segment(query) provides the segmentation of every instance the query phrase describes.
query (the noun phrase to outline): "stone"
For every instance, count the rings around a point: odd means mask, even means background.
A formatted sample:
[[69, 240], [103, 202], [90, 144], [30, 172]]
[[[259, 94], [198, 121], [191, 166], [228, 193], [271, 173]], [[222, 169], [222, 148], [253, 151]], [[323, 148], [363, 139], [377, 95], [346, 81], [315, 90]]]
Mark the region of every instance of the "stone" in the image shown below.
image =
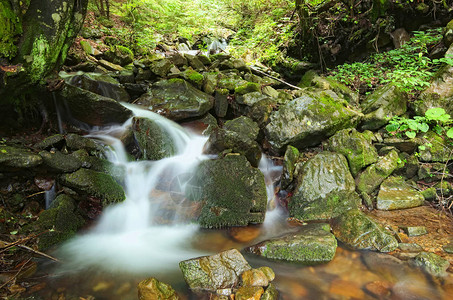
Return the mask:
[[428, 233], [426, 227], [424, 226], [399, 226], [399, 228], [403, 230], [409, 237], [418, 236], [424, 235]]
[[373, 296], [377, 299], [387, 299], [391, 294], [391, 289], [392, 285], [390, 282], [384, 281], [371, 281], [373, 282], [369, 282], [364, 286], [364, 290], [369, 294]]
[[373, 164], [366, 168], [363, 172], [359, 174], [356, 180], [357, 182], [357, 190], [360, 192], [364, 192], [370, 194], [389, 176], [390, 176], [397, 167], [399, 158], [398, 153], [394, 150], [393, 150], [383, 157], [380, 157], [377, 163]]
[[[265, 86], [261, 88], [263, 94], [271, 98], [279, 98], [280, 96], [280, 92], [274, 89], [273, 87], [269, 86]], [[285, 102], [287, 101], [283, 101], [283, 103]]]
[[234, 72], [222, 72], [218, 74], [217, 79], [217, 87], [223, 89], [227, 89], [231, 92], [234, 92], [236, 88], [247, 83], [242, 77]]
[[99, 95], [94, 93], [74, 86], [69, 84], [65, 84], [62, 90], [57, 93], [57, 98], [60, 103], [69, 110], [69, 112], [73, 118], [90, 126], [103, 126], [111, 124], [122, 124], [132, 116], [132, 112], [113, 99]]
[[330, 262], [334, 257], [337, 246], [337, 242], [335, 238], [330, 232], [330, 225], [318, 223], [302, 226], [298, 233], [292, 233], [276, 238], [264, 241], [246, 248], [245, 251], [251, 253], [270, 259], [300, 263], [306, 265], [315, 265]]
[[200, 201], [203, 205], [198, 221], [203, 228], [219, 228], [227, 226], [244, 226], [250, 223], [262, 223], [266, 212], [267, 200], [266, 187], [263, 175], [260, 170], [253, 168], [244, 156], [240, 155], [228, 155], [221, 159], [207, 160], [201, 162], [186, 190], [186, 197], [194, 201]]
[[272, 281], [275, 279], [275, 274], [273, 270], [269, 267], [265, 266], [261, 267], [259, 267], [258, 270], [262, 271], [265, 275], [270, 283]]
[[134, 117], [132, 120], [132, 129], [134, 138], [137, 143], [140, 150], [140, 158], [146, 160], [159, 160], [164, 158], [173, 156], [177, 150], [170, 133], [166, 131], [165, 127], [161, 125], [157, 122], [143, 117]]
[[402, 177], [390, 177], [382, 182], [377, 198], [377, 209], [382, 210], [392, 210], [410, 208], [419, 206], [423, 205], [425, 199], [421, 193], [417, 190], [409, 185]]
[[395, 237], [369, 216], [366, 215], [358, 210], [349, 210], [334, 220], [332, 229], [336, 238], [350, 248], [360, 250], [372, 250], [382, 252], [389, 252], [394, 250], [398, 247], [398, 243]]
[[183, 79], [175, 78], [173, 79], [157, 81], [148, 92], [135, 101], [142, 106], [147, 106], [150, 110], [173, 120], [179, 120], [201, 116], [205, 114], [213, 107], [214, 101], [213, 97], [196, 89]]
[[204, 79], [203, 86], [203, 91], [211, 95], [218, 90], [223, 92], [219, 93], [223, 95], [228, 95], [230, 91], [223, 89], [219, 89], [217, 88], [218, 76], [219, 72], [204, 72], [203, 75]]
[[214, 255], [195, 258], [179, 262], [179, 266], [183, 274], [184, 279], [188, 285], [192, 290], [198, 291], [202, 290], [215, 292], [216, 290], [234, 287], [238, 286], [240, 279], [240, 274], [252, 268], [237, 249], [230, 249]]
[[273, 284], [269, 284], [269, 285], [266, 289], [264, 293], [261, 297], [260, 300], [277, 300], [279, 299], [279, 295], [278, 291]]
[[453, 67], [447, 64], [439, 69], [430, 83], [429, 87], [422, 92], [417, 100], [413, 104], [413, 109], [417, 115], [424, 116], [427, 110], [431, 108], [439, 107], [445, 109], [447, 114], [453, 115]]
[[33, 153], [27, 149], [23, 149], [21, 148], [3, 145], [0, 145], [0, 170], [6, 171], [11, 170], [25, 168], [32, 168], [40, 165], [44, 161], [40, 155]]
[[112, 63], [108, 61], [101, 59], [102, 60], [98, 60], [99, 65], [106, 69], [106, 70], [111, 71], [117, 71], [119, 72], [124, 71], [124, 68], [121, 66], [117, 64]]
[[42, 151], [38, 153], [43, 158], [43, 165], [51, 170], [51, 171], [59, 173], [64, 173], [73, 172], [77, 170], [82, 167], [82, 162], [78, 159], [70, 155], [64, 154], [59, 151], [54, 152]]
[[425, 200], [430, 201], [436, 200], [437, 198], [437, 193], [436, 188], [432, 187], [430, 188], [428, 188], [422, 191], [421, 192], [421, 193]]
[[449, 244], [443, 246], [443, 250], [448, 253], [451, 254], [453, 254], [453, 242], [452, 242], [448, 243]]
[[421, 268], [431, 275], [435, 277], [444, 277], [448, 275], [446, 271], [450, 265], [449, 261], [433, 253], [422, 252], [415, 257], [412, 263], [416, 266]]
[[252, 120], [252, 119], [245, 116], [241, 116], [232, 120], [226, 121], [223, 127], [226, 130], [233, 131], [252, 140], [256, 140], [258, 137], [259, 131], [259, 127], [257, 123]]
[[450, 47], [453, 43], [453, 18], [446, 26], [444, 30], [444, 34], [443, 41], [446, 47]]
[[97, 56], [103, 53], [101, 53], [101, 52], [91, 45], [88, 41], [84, 40], [82, 40], [81, 42], [80, 40], [80, 45], [85, 52], [86, 54], [90, 55]]
[[80, 193], [83, 193], [97, 197], [101, 199], [104, 206], [113, 203], [120, 202], [125, 200], [125, 194], [123, 188], [109, 175], [91, 170], [85, 169], [79, 169], [78, 171], [60, 176], [60, 180], [62, 184], [71, 188]]
[[173, 53], [169, 56], [169, 59], [175, 66], [180, 67], [187, 65], [188, 63], [187, 59], [181, 54], [177, 52]]
[[338, 131], [347, 128], [354, 127], [360, 119], [361, 114], [347, 107], [347, 102], [341, 99], [334, 93], [330, 91], [312, 92], [306, 91], [302, 96], [291, 101], [284, 105], [277, 111], [272, 112], [270, 116], [270, 121], [265, 128], [265, 134], [273, 150], [279, 152], [287, 145], [291, 145], [300, 149], [318, 144], [323, 140], [333, 135]]
[[399, 242], [398, 247], [401, 251], [410, 252], [419, 252], [423, 251], [423, 248], [419, 245], [415, 243], [400, 243]]
[[190, 66], [195, 70], [200, 71], [205, 70], [205, 66], [204, 65], [201, 61], [198, 56], [193, 55], [185, 53], [184, 56], [187, 60]]
[[344, 129], [339, 131], [328, 140], [328, 150], [343, 154], [347, 158], [352, 175], [356, 176], [361, 169], [377, 161], [378, 159], [378, 154], [368, 134], [358, 132], [354, 127], [349, 129]]
[[49, 150], [52, 148], [61, 149], [65, 143], [65, 139], [64, 135], [60, 134], [56, 134], [48, 137], [34, 145], [34, 149], [35, 148], [42, 150]]
[[294, 179], [295, 167], [300, 154], [299, 153], [298, 149], [292, 146], [288, 145], [284, 155], [283, 162], [283, 166], [281, 178], [281, 185], [282, 189], [285, 189], [289, 187], [293, 180]]
[[128, 48], [120, 45], [114, 45], [116, 46], [112, 46], [109, 50], [104, 53], [104, 56], [106, 60], [117, 65], [124, 66], [125, 66], [133, 62], [134, 56], [133, 52]]
[[422, 145], [430, 144], [431, 147], [426, 146], [423, 150], [419, 148], [419, 160], [423, 162], [446, 162], [451, 159], [450, 154], [453, 149], [453, 147], [448, 140], [438, 135], [432, 131], [429, 131], [423, 135]]
[[242, 95], [253, 92], [261, 92], [261, 87], [259, 84], [251, 82], [247, 82], [243, 84], [236, 87], [235, 90], [235, 94], [238, 95]]
[[250, 269], [252, 270], [247, 270], [242, 273], [241, 276], [241, 285], [244, 286], [252, 286], [267, 287], [269, 283], [269, 281], [266, 275], [262, 270], [256, 269]]
[[204, 82], [204, 76], [198, 72], [192, 69], [193, 68], [189, 68], [187, 69], [181, 73], [181, 77], [185, 80], [192, 84], [195, 87], [200, 90], [201, 90], [202, 86]]
[[377, 89], [374, 93], [367, 97], [365, 101], [361, 105], [362, 111], [365, 115], [362, 122], [361, 128], [364, 129], [373, 130], [378, 129], [388, 123], [388, 120], [395, 116], [401, 116], [406, 112], [408, 99], [395, 84], [388, 84]]
[[171, 63], [170, 59], [164, 58], [160, 58], [162, 59], [156, 59], [151, 61], [148, 66], [151, 72], [158, 76], [163, 78], [166, 77], [170, 70], [174, 65]]
[[138, 300], [177, 300], [181, 298], [176, 294], [174, 289], [169, 285], [160, 281], [153, 277], [148, 278], [142, 281], [138, 284]]
[[251, 286], [243, 286], [239, 288], [235, 294], [235, 300], [260, 300], [265, 290], [261, 287]]
[[75, 134], [70, 133], [66, 135], [65, 134], [65, 139], [67, 148], [70, 150], [74, 151], [81, 150], [85, 150], [90, 153], [94, 153], [96, 151], [101, 151], [103, 150], [102, 146], [100, 146], [97, 144], [92, 140], [88, 138], [80, 136], [81, 135]]

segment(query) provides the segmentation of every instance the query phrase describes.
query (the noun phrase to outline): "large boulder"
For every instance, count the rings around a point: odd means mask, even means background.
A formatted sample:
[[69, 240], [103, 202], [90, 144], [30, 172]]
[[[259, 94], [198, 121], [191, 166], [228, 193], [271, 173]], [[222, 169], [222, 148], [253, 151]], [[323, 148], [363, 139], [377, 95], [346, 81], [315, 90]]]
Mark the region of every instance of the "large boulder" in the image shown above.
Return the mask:
[[132, 129], [134, 138], [137, 143], [140, 150], [140, 158], [147, 160], [159, 160], [163, 158], [173, 156], [176, 151], [175, 145], [170, 134], [156, 122], [147, 118], [139, 117], [134, 117], [132, 121]]
[[374, 93], [367, 97], [365, 101], [361, 104], [362, 110], [365, 115], [361, 126], [362, 128], [371, 130], [378, 129], [388, 123], [388, 120], [395, 116], [399, 116], [405, 113], [407, 109], [407, 97], [395, 84], [388, 84], [376, 90]]
[[128, 48], [120, 45], [114, 45], [116, 46], [112, 46], [109, 50], [104, 53], [105, 59], [115, 64], [122, 66], [128, 65], [128, 64], [132, 63], [134, 56], [133, 52]]
[[349, 210], [334, 220], [332, 229], [336, 238], [347, 246], [353, 249], [364, 250], [373, 250], [383, 252], [389, 252], [395, 250], [398, 246], [398, 242], [394, 236], [383, 227], [370, 217], [358, 210]]
[[41, 156], [30, 151], [26, 149], [10, 146], [0, 145], [0, 170], [4, 171], [13, 170], [24, 168], [30, 168], [35, 167], [41, 164], [43, 160]]
[[104, 126], [110, 124], [114, 124], [123, 123], [132, 116], [132, 112], [118, 102], [111, 98], [105, 97], [69, 84], [65, 84], [62, 90], [58, 92], [58, 99], [61, 104], [61, 107], [66, 108], [69, 115], [79, 121], [92, 126]]
[[301, 148], [312, 146], [319, 144], [322, 140], [331, 136], [341, 129], [353, 127], [358, 123], [361, 114], [347, 107], [347, 102], [339, 97], [334, 93], [330, 91], [320, 91], [314, 92], [306, 91], [302, 96], [290, 102], [271, 114], [269, 123], [265, 128], [265, 134], [273, 150], [279, 152], [288, 144]]
[[214, 101], [213, 97], [195, 88], [183, 79], [175, 78], [173, 79], [157, 81], [148, 92], [140, 97], [137, 101], [138, 104], [149, 107], [149, 109], [155, 112], [174, 120], [179, 120], [201, 116], [208, 112], [213, 107]]
[[238, 250], [232, 249], [210, 256], [206, 256], [182, 261], [179, 265], [186, 282], [192, 290], [199, 291], [214, 291], [221, 289], [225, 289], [234, 287], [239, 285], [240, 280], [240, 276], [243, 272], [251, 269], [251, 267]]
[[417, 190], [408, 184], [403, 178], [399, 177], [389, 177], [381, 184], [379, 193], [377, 197], [377, 209], [384, 210], [392, 210], [410, 208], [420, 206], [424, 203], [424, 198], [422, 194]]
[[208, 160], [201, 162], [195, 174], [190, 183], [191, 188], [186, 189], [187, 196], [191, 199], [197, 201], [201, 201], [203, 206], [199, 219], [199, 223], [206, 228], [218, 228], [228, 226], [244, 226], [250, 223], [262, 223], [264, 219], [267, 203], [266, 187], [265, 185], [264, 176], [259, 169], [253, 168], [244, 156], [240, 155], [228, 155], [222, 159]]
[[434, 78], [431, 82], [429, 87], [421, 93], [418, 99], [413, 103], [413, 107], [416, 113], [417, 114], [423, 116], [429, 108], [442, 107], [448, 114], [453, 115], [453, 66], [447, 65], [439, 69]]
[[355, 128], [345, 129], [338, 132], [328, 140], [328, 149], [343, 154], [347, 158], [351, 172], [355, 177], [361, 169], [377, 161], [378, 159], [378, 154], [371, 141], [370, 135], [358, 132]]
[[337, 242], [333, 234], [330, 233], [330, 226], [327, 224], [311, 224], [302, 227], [300, 231], [296, 233], [292, 233], [273, 239], [264, 241], [252, 246], [246, 248], [246, 251], [252, 253], [271, 259], [281, 260], [301, 263], [307, 265], [311, 265], [330, 262], [334, 257], [337, 246]]

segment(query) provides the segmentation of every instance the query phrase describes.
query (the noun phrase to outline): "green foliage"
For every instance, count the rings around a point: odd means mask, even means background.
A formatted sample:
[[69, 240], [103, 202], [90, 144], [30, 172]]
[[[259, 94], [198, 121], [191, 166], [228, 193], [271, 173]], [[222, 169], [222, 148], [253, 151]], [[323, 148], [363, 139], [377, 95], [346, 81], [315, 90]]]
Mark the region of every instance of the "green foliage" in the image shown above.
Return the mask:
[[22, 26], [21, 21], [19, 17], [12, 9], [8, 1], [4, 0], [0, 0], [0, 57], [11, 58], [15, 56], [17, 52], [17, 48], [15, 44], [17, 35], [22, 34]]
[[386, 52], [373, 54], [367, 61], [340, 65], [329, 73], [335, 79], [353, 88], [357, 89], [366, 87], [368, 91], [380, 85], [391, 82], [395, 83], [401, 90], [411, 96], [415, 96], [419, 92], [429, 86], [429, 82], [442, 63], [453, 64], [453, 59], [450, 57], [442, 59], [432, 59], [428, 57], [428, 50], [433, 46], [439, 43], [442, 39], [441, 28], [424, 32], [420, 31], [415, 31], [412, 39], [400, 48]]
[[447, 112], [442, 108], [437, 107], [426, 110], [425, 116], [415, 116], [412, 120], [404, 117], [394, 117], [390, 120], [388, 125], [386, 126], [386, 130], [393, 135], [399, 135], [403, 133], [410, 138], [414, 138], [418, 132], [426, 132], [430, 129], [440, 135], [444, 134], [449, 138], [453, 139], [453, 127], [449, 127], [453, 124], [453, 120]]

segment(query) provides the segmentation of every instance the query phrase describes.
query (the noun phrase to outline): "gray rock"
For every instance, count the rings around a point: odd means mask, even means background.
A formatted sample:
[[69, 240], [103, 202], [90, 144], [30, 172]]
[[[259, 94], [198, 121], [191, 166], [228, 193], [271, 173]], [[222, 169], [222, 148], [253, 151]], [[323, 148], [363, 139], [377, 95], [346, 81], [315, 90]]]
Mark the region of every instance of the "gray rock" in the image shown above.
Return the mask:
[[10, 170], [20, 168], [30, 168], [35, 167], [41, 164], [43, 160], [41, 156], [37, 154], [35, 154], [30, 151], [26, 149], [18, 148], [4, 145], [0, 145], [0, 170]]
[[205, 69], [205, 66], [197, 56], [185, 53], [184, 56], [187, 60], [189, 64], [194, 70], [201, 71]]
[[241, 116], [232, 120], [226, 121], [223, 127], [226, 130], [237, 132], [239, 134], [247, 137], [252, 140], [256, 140], [258, 136], [259, 132], [259, 127], [257, 123], [256, 123], [251, 119], [245, 116]]
[[65, 143], [65, 139], [64, 135], [60, 134], [56, 134], [51, 136], [47, 137], [42, 141], [36, 144], [35, 145], [34, 147], [38, 149], [45, 150], [49, 150], [53, 148], [61, 149]]
[[414, 265], [420, 267], [433, 276], [438, 277], [442, 277], [447, 276], [447, 270], [450, 264], [448, 261], [433, 253], [423, 252], [416, 256], [413, 262]]
[[82, 162], [77, 158], [70, 155], [64, 154], [58, 151], [52, 153], [47, 151], [42, 151], [38, 154], [43, 158], [43, 165], [47, 167], [52, 171], [60, 173], [64, 173], [73, 172], [77, 170], [82, 166]]
[[330, 137], [338, 131], [347, 128], [354, 127], [359, 120], [361, 114], [351, 109], [347, 108], [346, 101], [342, 100], [334, 93], [329, 91], [315, 92], [311, 92], [307, 91], [304, 95], [290, 102], [271, 114], [269, 123], [265, 128], [265, 134], [273, 150], [279, 152], [288, 144], [292, 145], [298, 148], [302, 148], [316, 145], [326, 138]]
[[424, 203], [424, 198], [422, 194], [417, 190], [409, 185], [403, 178], [399, 177], [390, 177], [382, 182], [377, 198], [377, 209], [382, 210], [392, 210], [410, 208], [420, 206]]
[[151, 277], [141, 281], [138, 285], [138, 296], [139, 300], [177, 300], [181, 298], [176, 294], [174, 289], [169, 285], [160, 281], [153, 277]]
[[123, 66], [127, 65], [133, 62], [134, 55], [132, 51], [128, 48], [123, 46], [115, 45], [116, 46], [112, 46], [109, 50], [104, 53], [104, 57], [110, 62], [118, 65]]
[[289, 145], [288, 144], [286, 152], [285, 153], [283, 163], [283, 168], [281, 178], [281, 185], [282, 189], [286, 189], [292, 182], [294, 178], [295, 169], [296, 163], [299, 157], [299, 153], [298, 149]]
[[92, 140], [88, 138], [83, 137], [79, 135], [70, 133], [65, 136], [66, 145], [69, 150], [75, 151], [80, 150], [82, 149], [87, 151], [88, 152], [103, 150], [102, 146], [101, 146], [97, 144]]
[[232, 249], [211, 256], [207, 256], [186, 260], [179, 263], [180, 268], [186, 282], [192, 290], [203, 290], [216, 292], [216, 290], [235, 287], [239, 284], [240, 274], [247, 270], [251, 270], [251, 267], [238, 250]]
[[229, 91], [226, 89], [217, 89], [215, 92], [215, 102], [214, 107], [216, 115], [221, 118], [225, 117], [227, 113], [229, 105], [228, 100]]
[[424, 235], [428, 233], [426, 227], [424, 226], [399, 226], [409, 237], [418, 236]]
[[149, 68], [151, 72], [160, 77], [166, 77], [172, 67], [174, 66], [169, 59], [165, 58], [160, 59], [152, 60], [149, 64]]
[[266, 258], [301, 263], [307, 265], [326, 263], [332, 260], [335, 255], [337, 244], [335, 237], [330, 232], [330, 226], [327, 224], [311, 224], [302, 227], [299, 232], [285, 235], [281, 237], [268, 240], [246, 248], [246, 251]]

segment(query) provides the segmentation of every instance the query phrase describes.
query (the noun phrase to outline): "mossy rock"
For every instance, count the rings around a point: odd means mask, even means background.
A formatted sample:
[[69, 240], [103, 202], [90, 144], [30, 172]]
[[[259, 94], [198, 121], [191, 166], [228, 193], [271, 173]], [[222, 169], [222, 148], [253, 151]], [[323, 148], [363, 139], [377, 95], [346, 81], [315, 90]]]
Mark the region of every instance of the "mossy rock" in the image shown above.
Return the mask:
[[226, 116], [228, 111], [229, 105], [228, 99], [229, 93], [230, 92], [226, 89], [218, 89], [215, 91], [215, 95], [214, 108], [216, 116], [222, 118]]
[[123, 188], [109, 175], [91, 170], [85, 169], [80, 169], [73, 173], [61, 175], [60, 179], [61, 183], [81, 193], [83, 193], [97, 197], [101, 199], [104, 206], [114, 203], [125, 201], [125, 194]]
[[222, 159], [208, 160], [201, 162], [197, 169], [193, 178], [189, 183], [189, 187], [186, 191], [186, 195], [189, 199], [202, 202], [203, 207], [198, 220], [201, 226], [207, 228], [217, 228], [229, 226], [244, 226], [250, 223], [262, 223], [264, 219], [267, 203], [266, 187], [263, 174], [257, 169], [252, 167], [245, 157], [241, 155], [228, 155]]
[[300, 154], [297, 148], [296, 148], [292, 146], [288, 145], [284, 155], [283, 164], [283, 168], [281, 178], [281, 186], [284, 190], [285, 189], [291, 184], [294, 178], [296, 163], [298, 160]]
[[196, 87], [196, 88], [201, 90], [202, 86], [204, 82], [204, 76], [198, 72], [190, 68], [186, 70], [181, 74], [184, 79], [189, 82]]
[[330, 233], [330, 226], [327, 224], [311, 224], [302, 227], [300, 231], [296, 233], [287, 234], [281, 237], [267, 240], [246, 248], [246, 251], [270, 259], [301, 263], [305, 265], [314, 265], [329, 262], [334, 258], [337, 246], [337, 242], [333, 234]]
[[242, 95], [253, 92], [259, 92], [261, 91], [261, 87], [259, 84], [251, 82], [248, 82], [246, 83], [236, 87], [235, 90], [234, 89], [236, 95]]
[[336, 238], [350, 248], [360, 250], [371, 250], [383, 252], [389, 252], [395, 250], [398, 246], [398, 242], [392, 234], [370, 217], [358, 210], [349, 210], [334, 220], [332, 229]]
[[426, 252], [422, 252], [416, 256], [413, 262], [413, 265], [420, 267], [424, 270], [429, 274], [435, 277], [444, 277], [448, 275], [446, 271], [450, 265], [449, 261], [433, 253]]
[[4, 170], [4, 171], [20, 169], [25, 168], [32, 168], [40, 165], [43, 160], [41, 156], [37, 154], [33, 153], [27, 149], [25, 149], [9, 146], [4, 145], [0, 145], [0, 170]]
[[1, 35], [0, 42], [0, 57], [11, 59], [15, 56], [17, 52], [16, 39], [17, 35], [22, 34], [22, 27], [21, 20], [12, 9], [9, 1], [2, 0], [0, 3], [0, 31]]
[[223, 89], [227, 89], [231, 92], [234, 92], [236, 88], [241, 86], [247, 84], [247, 81], [246, 81], [238, 74], [234, 72], [220, 72], [218, 76], [217, 87]]
[[423, 195], [419, 191], [412, 187], [401, 177], [389, 177], [382, 183], [380, 189], [379, 193], [377, 197], [377, 209], [382, 210], [390, 210], [403, 209], [415, 207], [420, 206], [424, 203], [424, 199]]
[[151, 72], [160, 77], [165, 78], [170, 71], [170, 69], [175, 66], [171, 63], [170, 59], [164, 58], [159, 58], [161, 59], [152, 60], [149, 64], [149, 68]]
[[177, 300], [181, 298], [175, 293], [175, 291], [170, 285], [160, 281], [154, 277], [150, 277], [142, 281], [138, 285], [138, 296], [139, 300]]
[[46, 232], [39, 236], [38, 246], [40, 250], [45, 250], [70, 238], [82, 227], [85, 222], [81, 216], [77, 211], [77, 206], [72, 198], [64, 194], [58, 196], [52, 203], [51, 207], [40, 214], [38, 219], [34, 225], [39, 232], [49, 230], [51, 231]]
[[294, 146], [300, 149], [302, 148], [316, 145], [325, 139], [333, 135], [340, 130], [353, 127], [360, 121], [361, 114], [347, 107], [347, 102], [338, 97], [335, 93], [328, 91], [314, 92], [306, 91], [302, 96], [290, 102], [271, 114], [269, 123], [265, 128], [265, 134], [273, 150], [279, 152], [288, 145]]
[[42, 151], [38, 154], [43, 158], [43, 165], [51, 171], [59, 173], [64, 173], [73, 172], [77, 170], [82, 166], [82, 162], [78, 159], [70, 155], [61, 153], [60, 151], [52, 152]]
[[81, 136], [77, 134], [66, 134], [65, 137], [66, 145], [70, 150], [74, 151], [81, 150], [85, 150], [89, 153], [94, 153], [98, 151], [102, 151], [103, 149], [104, 148], [92, 140], [88, 138]]
[[65, 142], [65, 136], [61, 134], [56, 134], [48, 137], [34, 145], [34, 149], [35, 148], [42, 150], [49, 150], [52, 148], [60, 149], [64, 146]]
[[256, 140], [258, 136], [259, 132], [259, 127], [257, 123], [252, 120], [252, 119], [245, 116], [241, 116], [239, 117], [228, 121], [224, 124], [223, 128], [226, 130], [237, 132], [239, 134], [245, 136], [250, 139], [252, 140]]
[[[430, 130], [424, 134], [420, 143], [420, 144], [425, 146], [423, 150], [419, 148], [418, 150], [419, 154], [419, 160], [423, 162], [440, 162], [444, 163], [451, 159], [450, 155], [453, 147], [444, 135], [444, 137], [442, 137]], [[431, 147], [424, 145], [431, 144]]]
[[123, 66], [127, 65], [133, 62], [134, 56], [133, 52], [128, 48], [124, 46], [117, 45], [113, 45], [109, 50], [104, 53], [106, 60], [118, 65]]

